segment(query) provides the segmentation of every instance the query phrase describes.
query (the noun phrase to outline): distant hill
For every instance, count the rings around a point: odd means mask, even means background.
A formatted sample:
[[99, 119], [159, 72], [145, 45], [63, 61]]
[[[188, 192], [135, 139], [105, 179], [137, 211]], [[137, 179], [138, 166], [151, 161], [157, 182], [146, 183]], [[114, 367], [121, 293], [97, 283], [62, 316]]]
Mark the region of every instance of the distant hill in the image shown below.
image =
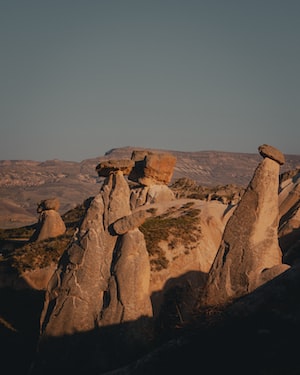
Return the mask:
[[[60, 212], [62, 214], [81, 203], [87, 198], [96, 194], [99, 190], [100, 186], [95, 168], [101, 160], [108, 159], [130, 158], [133, 150], [144, 150], [144, 148], [134, 147], [123, 147], [109, 150], [105, 155], [79, 162], [52, 160], [42, 162], [26, 160], [0, 160], [0, 228], [15, 227], [35, 223], [37, 219], [36, 209], [38, 201], [54, 197], [59, 197], [61, 203]], [[184, 177], [196, 181], [199, 185], [210, 186], [233, 184], [240, 186], [247, 186], [258, 163], [261, 158], [259, 154], [240, 153], [217, 151], [184, 152], [170, 150], [146, 149], [154, 151], [165, 151], [170, 152], [178, 158], [174, 171], [172, 182]], [[287, 161], [281, 168], [282, 173], [300, 167], [300, 155], [285, 155]]]

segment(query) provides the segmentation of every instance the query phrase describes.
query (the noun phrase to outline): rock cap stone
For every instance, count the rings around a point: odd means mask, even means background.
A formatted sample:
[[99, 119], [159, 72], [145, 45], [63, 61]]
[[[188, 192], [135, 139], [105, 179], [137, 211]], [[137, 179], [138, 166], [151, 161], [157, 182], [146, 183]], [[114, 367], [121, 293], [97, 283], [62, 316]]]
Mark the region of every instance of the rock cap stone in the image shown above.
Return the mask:
[[134, 161], [130, 159], [119, 159], [113, 160], [115, 159], [111, 159], [109, 160], [105, 160], [101, 162], [96, 166], [96, 170], [98, 174], [99, 177], [108, 177], [110, 173], [118, 171], [122, 171], [124, 175], [128, 175], [131, 171], [134, 165]]
[[60, 206], [60, 202], [58, 198], [51, 198], [49, 199], [42, 200], [38, 203], [37, 212], [40, 213], [46, 210], [53, 210], [58, 211]]
[[285, 162], [285, 158], [281, 151], [274, 147], [266, 144], [264, 144], [260, 146], [259, 145], [258, 150], [259, 152], [262, 157], [267, 157], [277, 162], [281, 165], [283, 165]]
[[176, 162], [177, 159], [176, 156], [168, 152], [137, 151], [133, 151], [131, 159], [135, 161], [135, 165], [128, 178], [133, 181], [138, 182], [143, 185], [148, 186], [155, 184], [169, 184], [171, 180]]

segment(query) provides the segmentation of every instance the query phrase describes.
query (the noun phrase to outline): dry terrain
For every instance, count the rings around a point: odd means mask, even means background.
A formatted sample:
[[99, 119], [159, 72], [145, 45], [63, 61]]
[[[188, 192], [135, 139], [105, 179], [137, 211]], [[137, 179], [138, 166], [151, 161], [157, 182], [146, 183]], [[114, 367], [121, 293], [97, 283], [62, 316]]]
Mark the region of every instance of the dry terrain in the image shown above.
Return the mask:
[[[44, 161], [45, 162], [22, 160], [0, 160], [0, 228], [16, 227], [35, 223], [37, 219], [36, 208], [39, 201], [57, 196], [61, 202], [60, 213], [62, 214], [80, 204], [87, 198], [96, 194], [99, 190], [99, 185], [95, 168], [100, 161], [106, 159], [115, 159], [130, 158], [133, 150], [142, 149], [133, 147], [124, 147], [110, 150], [105, 155], [77, 162], [56, 160]], [[193, 179], [198, 185], [211, 186], [232, 184], [245, 187], [250, 180], [260, 158], [258, 154], [239, 153], [215, 151], [186, 152], [170, 151], [177, 159], [172, 180], [172, 183], [181, 178]], [[300, 155], [285, 155], [287, 161], [282, 167], [282, 172], [300, 168]]]

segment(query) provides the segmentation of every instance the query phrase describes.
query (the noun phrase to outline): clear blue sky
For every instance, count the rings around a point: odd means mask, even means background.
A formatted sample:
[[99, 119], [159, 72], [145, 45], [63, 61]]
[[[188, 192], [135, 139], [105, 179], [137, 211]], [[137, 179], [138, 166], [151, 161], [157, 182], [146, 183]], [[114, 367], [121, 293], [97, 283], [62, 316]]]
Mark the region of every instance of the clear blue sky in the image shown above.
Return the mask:
[[157, 148], [182, 151], [218, 150], [256, 153], [259, 145], [269, 143], [285, 153], [300, 154], [300, 0], [144, 0], [0, 0], [0, 44], [1, 50], [0, 75], [0, 159], [29, 159], [42, 161], [55, 158], [63, 160], [81, 160], [102, 155], [111, 148], [126, 146]]

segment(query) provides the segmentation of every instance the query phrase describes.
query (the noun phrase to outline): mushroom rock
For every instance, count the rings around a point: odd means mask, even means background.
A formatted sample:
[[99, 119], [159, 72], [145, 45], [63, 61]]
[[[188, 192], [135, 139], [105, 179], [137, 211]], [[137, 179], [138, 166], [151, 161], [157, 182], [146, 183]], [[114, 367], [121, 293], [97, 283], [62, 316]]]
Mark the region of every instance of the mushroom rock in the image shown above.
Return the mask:
[[49, 199], [43, 200], [38, 204], [37, 211], [40, 215], [38, 220], [37, 227], [30, 239], [30, 242], [41, 241], [49, 238], [53, 238], [61, 235], [65, 233], [66, 227], [58, 211], [60, 204], [59, 200], [56, 198], [52, 198], [54, 199]]
[[282, 264], [282, 254], [278, 242], [279, 209], [278, 204], [279, 170], [284, 161], [284, 157], [279, 150], [267, 145], [261, 145], [258, 150], [264, 158], [257, 167], [249, 184], [237, 207], [227, 222], [217, 254], [209, 272], [207, 282], [200, 300], [200, 305], [215, 305], [225, 303], [230, 300], [251, 292], [259, 286], [289, 268], [287, 264]]
[[60, 202], [58, 198], [49, 198], [51, 199], [47, 199], [40, 201], [40, 203], [38, 205], [37, 212], [39, 213], [45, 210], [53, 210], [58, 211], [60, 207]]

